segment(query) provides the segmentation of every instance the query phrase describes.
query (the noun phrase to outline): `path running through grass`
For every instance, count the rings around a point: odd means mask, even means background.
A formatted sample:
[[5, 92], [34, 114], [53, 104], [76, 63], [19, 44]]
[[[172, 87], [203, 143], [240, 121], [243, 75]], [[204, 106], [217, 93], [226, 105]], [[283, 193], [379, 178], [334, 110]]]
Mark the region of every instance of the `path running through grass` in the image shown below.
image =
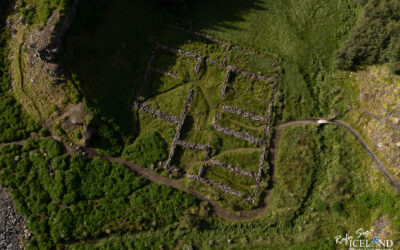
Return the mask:
[[[199, 199], [208, 203], [212, 207], [216, 214], [224, 219], [234, 221], [244, 221], [257, 219], [264, 213], [267, 207], [266, 203], [256, 209], [245, 211], [235, 214], [222, 207], [214, 201], [211, 200], [199, 192], [188, 188], [182, 184], [180, 180], [171, 179], [163, 177], [153, 172], [146, 168], [122, 159], [121, 157], [115, 158], [100, 154], [95, 149], [89, 148], [84, 148], [84, 150], [89, 157], [98, 157], [113, 162], [123, 164], [140, 175], [158, 184], [167, 185], [190, 194]], [[350, 133], [354, 135], [374, 161], [380, 171], [400, 196], [400, 185], [394, 181], [382, 163], [357, 132], [349, 125], [343, 121], [339, 120], [328, 121], [327, 125], [332, 124], [342, 126], [347, 129]], [[276, 159], [279, 148], [279, 140], [281, 132], [288, 127], [295, 126], [313, 124], [318, 124], [317, 120], [298, 120], [284, 123], [275, 127], [275, 130], [273, 147], [271, 149], [273, 170], [276, 166]], [[7, 146], [13, 144], [23, 145], [28, 139], [6, 143], [0, 143], [0, 146]], [[267, 200], [273, 190], [272, 188], [267, 191]], [[274, 176], [272, 174], [272, 187], [273, 187]]]

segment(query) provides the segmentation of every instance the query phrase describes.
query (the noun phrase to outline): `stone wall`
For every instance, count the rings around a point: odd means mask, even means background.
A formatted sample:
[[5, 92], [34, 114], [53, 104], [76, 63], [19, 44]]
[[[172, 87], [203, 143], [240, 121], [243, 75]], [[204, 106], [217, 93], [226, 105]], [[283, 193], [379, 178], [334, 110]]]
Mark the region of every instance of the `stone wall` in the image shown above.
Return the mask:
[[256, 175], [255, 173], [251, 173], [240, 169], [240, 168], [235, 167], [231, 165], [220, 162], [214, 159], [210, 159], [209, 163], [215, 165], [222, 167], [231, 171], [238, 174], [254, 178], [256, 177]]
[[235, 108], [231, 106], [222, 106], [222, 109], [227, 112], [235, 114], [240, 115], [245, 118], [247, 118], [257, 121], [267, 122], [267, 118], [254, 114], [247, 112], [237, 108]]
[[216, 114], [214, 119], [214, 123], [213, 125], [214, 129], [225, 134], [237, 137], [237, 138], [245, 140], [251, 142], [255, 144], [260, 144], [262, 145], [266, 143], [262, 140], [258, 139], [251, 135], [245, 132], [239, 132], [234, 130], [219, 126], [218, 123], [220, 116], [219, 114]]
[[180, 120], [179, 119], [178, 117], [167, 114], [161, 111], [150, 108], [149, 106], [143, 103], [136, 102], [135, 101], [134, 106], [140, 110], [144, 111], [154, 116], [154, 117], [158, 117], [163, 119], [167, 121], [178, 125]]
[[190, 89], [188, 93], [185, 105], [178, 123], [176, 128], [176, 132], [173, 141], [172, 141], [170, 150], [169, 155], [167, 161], [163, 164], [164, 169], [167, 169], [172, 172], [176, 172], [176, 169], [171, 168], [170, 164], [175, 153], [175, 148], [176, 150], [177, 143], [180, 139], [182, 128], [184, 123], [190, 106], [193, 100], [194, 96], [194, 90]]

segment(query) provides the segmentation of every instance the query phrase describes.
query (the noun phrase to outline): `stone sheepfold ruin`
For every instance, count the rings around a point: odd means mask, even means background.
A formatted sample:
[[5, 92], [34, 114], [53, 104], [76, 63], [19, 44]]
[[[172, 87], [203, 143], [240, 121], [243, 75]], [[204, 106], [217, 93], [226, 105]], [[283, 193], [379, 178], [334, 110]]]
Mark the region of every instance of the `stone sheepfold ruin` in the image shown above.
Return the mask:
[[[232, 47], [250, 54], [256, 54], [253, 52], [230, 44], [205, 34], [193, 31], [174, 25], [170, 25], [170, 27], [205, 38], [216, 43], [227, 44], [227, 48], [223, 62], [219, 62], [196, 53], [160, 43], [160, 39], [165, 30], [165, 28], [160, 34], [156, 42], [156, 46], [152, 52], [147, 65], [143, 81], [141, 85], [136, 99], [134, 103], [134, 107], [141, 111], [148, 113], [154, 116], [176, 125], [175, 135], [170, 147], [170, 151], [167, 159], [163, 164], [163, 168], [172, 173], [179, 171], [171, 165], [177, 146], [193, 150], [205, 151], [205, 157], [197, 175], [188, 175], [189, 178], [200, 182], [209, 186], [218, 188], [223, 192], [246, 200], [252, 203], [257, 199], [258, 189], [262, 178], [268, 144], [267, 141], [270, 135], [272, 115], [274, 104], [274, 97], [276, 93], [280, 78], [279, 73], [272, 77], [250, 72], [232, 65], [228, 65], [227, 60]], [[270, 100], [268, 106], [268, 113], [267, 117], [251, 113], [232, 106], [222, 106], [222, 110], [226, 112], [242, 116], [244, 118], [264, 123], [264, 138], [260, 139], [253, 136], [245, 132], [241, 132], [220, 126], [218, 122], [221, 115], [217, 113], [214, 118], [213, 128], [217, 131], [221, 133], [254, 143], [261, 146], [261, 151], [257, 173], [248, 172], [236, 167], [216, 160], [211, 158], [211, 146], [199, 144], [181, 140], [181, 133], [190, 107], [193, 102], [194, 96], [194, 90], [190, 89], [188, 93], [184, 107], [180, 117], [173, 116], [158, 110], [153, 109], [142, 102], [145, 98], [142, 96], [147, 86], [151, 72], [155, 72], [167, 75], [174, 78], [178, 78], [178, 74], [169, 70], [151, 67], [158, 50], [164, 50], [179, 55], [197, 59], [194, 69], [194, 75], [199, 75], [201, 68], [206, 64], [212, 64], [217, 65], [226, 69], [225, 79], [225, 83], [229, 83], [233, 72], [260, 81], [273, 82], [273, 88]], [[233, 189], [223, 184], [204, 178], [205, 173], [209, 167], [220, 167], [229, 170], [236, 174], [250, 177], [255, 179], [255, 187], [253, 197], [246, 196], [242, 192]], [[228, 86], [224, 85], [220, 92], [221, 99], [224, 99]]]

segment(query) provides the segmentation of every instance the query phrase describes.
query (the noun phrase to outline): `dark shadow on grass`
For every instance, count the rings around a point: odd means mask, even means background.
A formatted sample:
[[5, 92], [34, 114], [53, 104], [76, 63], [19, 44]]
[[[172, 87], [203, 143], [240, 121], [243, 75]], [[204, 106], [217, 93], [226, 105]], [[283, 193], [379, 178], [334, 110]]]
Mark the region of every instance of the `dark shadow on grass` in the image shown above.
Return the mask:
[[[222, 0], [205, 1], [195, 0], [190, 1], [183, 13], [170, 10], [156, 0], [152, 1], [143, 0], [133, 1], [126, 0], [98, 1], [82, 0], [79, 5], [76, 17], [66, 41], [65, 51], [61, 61], [69, 73], [76, 76], [77, 82], [86, 104], [99, 116], [120, 128], [120, 132], [125, 140], [131, 141], [137, 134], [134, 117], [132, 113], [132, 104], [143, 79], [146, 65], [159, 33], [166, 23], [176, 23], [183, 19], [202, 17], [202, 28], [213, 28], [229, 22], [240, 20], [243, 13], [253, 9], [260, 9], [260, 3], [256, 0], [241, 1], [237, 0], [227, 2]], [[192, 15], [195, 10], [197, 14], [196, 17]], [[172, 66], [176, 61], [170, 61]], [[157, 78], [152, 82], [159, 82]], [[158, 86], [151, 86], [152, 90]]]

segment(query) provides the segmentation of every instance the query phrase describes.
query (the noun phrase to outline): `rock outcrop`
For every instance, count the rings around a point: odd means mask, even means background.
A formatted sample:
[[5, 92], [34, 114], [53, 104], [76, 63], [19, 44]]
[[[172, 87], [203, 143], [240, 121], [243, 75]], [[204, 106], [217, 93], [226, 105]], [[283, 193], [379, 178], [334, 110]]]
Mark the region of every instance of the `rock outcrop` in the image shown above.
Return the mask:
[[26, 229], [25, 220], [22, 216], [18, 214], [10, 197], [5, 188], [0, 186], [0, 249], [9, 250], [14, 250], [25, 249], [21, 242], [29, 237], [30, 237], [31, 233]]

